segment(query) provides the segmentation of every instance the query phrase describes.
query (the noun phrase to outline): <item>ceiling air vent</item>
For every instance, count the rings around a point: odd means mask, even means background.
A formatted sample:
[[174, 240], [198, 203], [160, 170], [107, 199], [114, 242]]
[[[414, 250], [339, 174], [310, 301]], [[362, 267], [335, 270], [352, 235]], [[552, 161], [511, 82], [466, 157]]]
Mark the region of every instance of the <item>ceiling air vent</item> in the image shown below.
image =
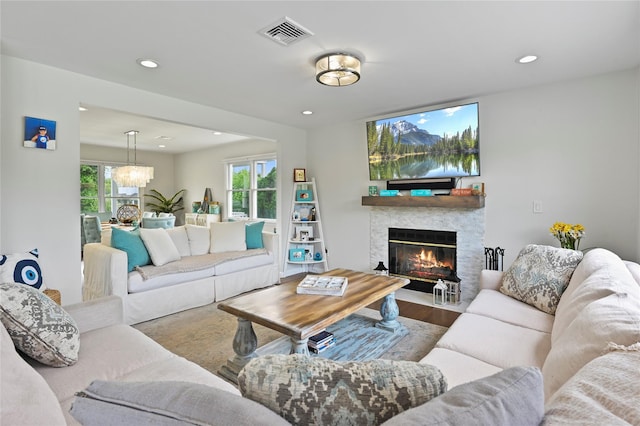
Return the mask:
[[282, 45], [287, 46], [293, 43], [301, 40], [313, 35], [313, 33], [296, 22], [285, 16], [272, 24], [260, 30], [259, 33], [268, 38]]

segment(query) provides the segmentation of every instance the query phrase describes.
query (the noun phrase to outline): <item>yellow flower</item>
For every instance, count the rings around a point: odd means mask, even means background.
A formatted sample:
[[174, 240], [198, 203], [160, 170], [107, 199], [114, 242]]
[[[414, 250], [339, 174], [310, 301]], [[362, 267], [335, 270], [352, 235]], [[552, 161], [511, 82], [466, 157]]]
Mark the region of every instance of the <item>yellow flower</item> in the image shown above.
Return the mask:
[[573, 225], [560, 222], [556, 222], [549, 230], [550, 230], [551, 235], [558, 239], [562, 248], [567, 248], [577, 250], [579, 245], [580, 240], [585, 234], [585, 229], [583, 225], [579, 224]]

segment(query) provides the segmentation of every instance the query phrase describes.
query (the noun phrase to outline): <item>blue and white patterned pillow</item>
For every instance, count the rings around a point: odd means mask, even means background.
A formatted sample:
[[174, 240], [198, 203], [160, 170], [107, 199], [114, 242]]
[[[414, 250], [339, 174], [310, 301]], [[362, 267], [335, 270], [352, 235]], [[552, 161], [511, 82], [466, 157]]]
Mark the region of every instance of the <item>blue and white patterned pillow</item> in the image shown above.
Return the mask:
[[238, 386], [243, 396], [269, 408], [291, 423], [302, 425], [375, 425], [380, 424], [399, 413], [422, 404], [447, 391], [446, 378], [436, 366], [414, 362], [378, 359], [358, 362], [343, 362], [295, 354], [291, 355], [265, 355], [252, 359], [238, 374]]
[[25, 284], [37, 289], [44, 290], [42, 272], [38, 262], [39, 254], [37, 248], [25, 253], [16, 253], [4, 255], [0, 255], [0, 282], [13, 282]]
[[534, 307], [549, 314], [554, 315], [559, 301], [570, 280], [575, 269], [583, 257], [583, 253], [579, 251], [542, 245], [530, 244], [521, 250], [516, 259], [504, 274], [500, 291], [504, 294]]

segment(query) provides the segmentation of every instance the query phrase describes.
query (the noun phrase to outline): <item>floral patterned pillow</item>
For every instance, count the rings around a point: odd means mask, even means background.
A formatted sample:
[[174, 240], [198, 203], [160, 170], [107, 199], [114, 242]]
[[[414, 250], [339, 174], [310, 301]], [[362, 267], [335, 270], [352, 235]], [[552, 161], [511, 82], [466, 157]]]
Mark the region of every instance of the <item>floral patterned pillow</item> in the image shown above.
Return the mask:
[[407, 361], [394, 361], [381, 359], [358, 362], [341, 362], [295, 354], [291, 355], [266, 355], [253, 359], [241, 371], [238, 376], [239, 389], [244, 396], [269, 408], [293, 424], [316, 425], [348, 424], [353, 425], [376, 425], [410, 408], [418, 406], [447, 391], [447, 382], [440, 370], [435, 366]]
[[513, 263], [504, 274], [500, 291], [504, 294], [535, 307], [540, 310], [549, 314], [554, 315], [559, 301], [570, 280], [575, 269], [583, 257], [583, 253], [579, 251], [548, 246], [531, 244], [522, 249]]
[[1, 283], [0, 288], [0, 321], [7, 330], [13, 341], [16, 348], [30, 357], [44, 364], [55, 367], [61, 367], [73, 365], [77, 362], [80, 344], [79, 339], [79, 329], [71, 316], [51, 299], [36, 289], [26, 285], [14, 283]]

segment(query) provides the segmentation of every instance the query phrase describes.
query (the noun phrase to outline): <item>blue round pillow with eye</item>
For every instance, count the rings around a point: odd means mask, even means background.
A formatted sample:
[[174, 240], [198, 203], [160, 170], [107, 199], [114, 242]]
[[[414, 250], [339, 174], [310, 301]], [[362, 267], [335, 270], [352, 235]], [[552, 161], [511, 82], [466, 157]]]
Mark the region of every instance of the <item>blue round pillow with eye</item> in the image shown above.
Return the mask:
[[314, 258], [317, 262], [318, 261], [322, 260], [322, 256], [320, 252], [316, 252]]
[[0, 279], [4, 282], [12, 282], [21, 283], [32, 287], [38, 289], [42, 287], [43, 281], [41, 269], [38, 260], [39, 254], [38, 249], [34, 249], [26, 253], [17, 253], [6, 255], [0, 255]]

